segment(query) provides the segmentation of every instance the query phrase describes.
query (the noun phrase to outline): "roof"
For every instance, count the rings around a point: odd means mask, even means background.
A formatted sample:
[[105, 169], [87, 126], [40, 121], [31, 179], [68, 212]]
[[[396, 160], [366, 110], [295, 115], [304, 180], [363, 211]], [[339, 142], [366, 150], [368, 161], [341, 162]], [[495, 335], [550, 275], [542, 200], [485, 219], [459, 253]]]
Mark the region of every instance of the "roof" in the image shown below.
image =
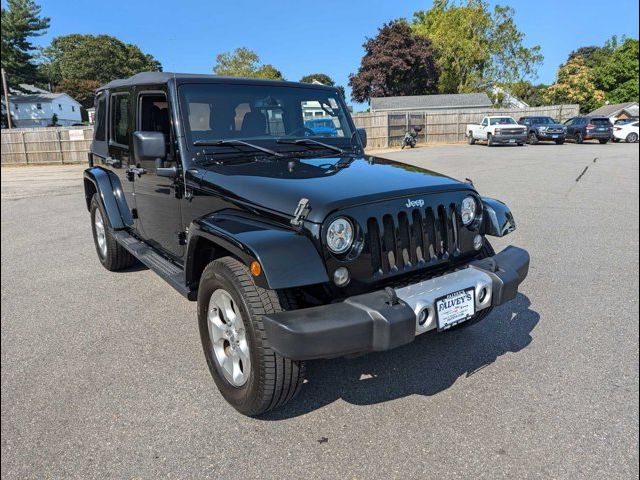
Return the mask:
[[590, 116], [600, 116], [611, 117], [616, 115], [620, 113], [624, 110], [631, 114], [633, 116], [638, 116], [638, 102], [628, 102], [624, 103], [605, 105], [593, 111], [588, 114]]
[[490, 107], [493, 105], [490, 99], [486, 93], [472, 93], [468, 94], [450, 94], [428, 95], [377, 97], [371, 98], [371, 111], [390, 110], [418, 110], [439, 109], [469, 107]]
[[39, 93], [37, 94], [15, 95], [10, 96], [10, 101], [13, 103], [44, 103], [51, 102], [56, 99], [62, 96], [70, 96], [65, 93]]
[[173, 80], [179, 83], [193, 83], [194, 81], [216, 83], [239, 83], [263, 85], [288, 86], [310, 88], [324, 88], [334, 90], [336, 88], [320, 84], [314, 84], [276, 80], [236, 77], [230, 77], [208, 74], [195, 74], [183, 73], [161, 72], [142, 72], [125, 79], [120, 79], [114, 80], [100, 87], [98, 90], [149, 84], [163, 84]]

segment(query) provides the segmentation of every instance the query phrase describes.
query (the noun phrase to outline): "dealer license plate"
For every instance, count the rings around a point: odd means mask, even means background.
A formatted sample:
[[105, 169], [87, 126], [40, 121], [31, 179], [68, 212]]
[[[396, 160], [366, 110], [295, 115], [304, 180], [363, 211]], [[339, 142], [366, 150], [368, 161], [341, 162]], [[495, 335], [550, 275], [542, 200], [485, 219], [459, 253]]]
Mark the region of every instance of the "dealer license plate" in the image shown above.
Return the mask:
[[475, 290], [472, 288], [456, 291], [436, 300], [436, 306], [438, 326], [438, 330], [445, 330], [456, 324], [464, 321], [472, 317], [475, 313]]
[[557, 136], [559, 135], [552, 135], [552, 139], [553, 137], [554, 139], [559, 137]]

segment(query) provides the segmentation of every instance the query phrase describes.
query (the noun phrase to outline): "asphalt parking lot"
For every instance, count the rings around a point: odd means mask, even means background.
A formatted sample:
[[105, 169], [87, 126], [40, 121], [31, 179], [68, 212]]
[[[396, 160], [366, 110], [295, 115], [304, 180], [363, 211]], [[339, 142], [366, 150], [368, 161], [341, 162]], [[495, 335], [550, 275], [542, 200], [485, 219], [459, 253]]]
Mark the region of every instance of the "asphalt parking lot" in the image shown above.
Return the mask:
[[493, 243], [497, 250], [511, 243], [529, 249], [532, 269], [515, 302], [499, 308], [478, 325], [453, 333], [424, 335], [412, 344], [393, 351], [357, 358], [313, 362], [302, 394], [287, 407], [260, 419], [244, 418], [224, 402], [209, 375], [200, 346], [194, 303], [189, 303], [153, 273], [140, 267], [119, 273], [106, 272], [96, 258], [83, 196], [80, 167], [2, 168], [1, 215], [2, 311], [1, 316], [2, 478], [468, 478], [638, 478], [638, 144], [567, 144], [489, 148], [479, 145], [438, 146], [384, 154], [389, 157], [464, 179], [470, 177], [483, 195], [504, 199], [514, 212], [519, 230]]

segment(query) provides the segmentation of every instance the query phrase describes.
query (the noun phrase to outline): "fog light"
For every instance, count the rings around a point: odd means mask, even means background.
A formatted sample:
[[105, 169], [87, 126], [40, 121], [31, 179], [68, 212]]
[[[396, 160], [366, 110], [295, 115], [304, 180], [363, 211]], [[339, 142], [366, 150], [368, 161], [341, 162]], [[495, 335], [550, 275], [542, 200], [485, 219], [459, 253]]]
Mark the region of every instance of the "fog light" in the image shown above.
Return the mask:
[[487, 289], [486, 288], [482, 288], [479, 293], [478, 298], [478, 302], [481, 303], [483, 302], [486, 297], [487, 293]]
[[347, 285], [350, 280], [349, 270], [345, 267], [338, 267], [334, 272], [333, 279], [334, 277], [334, 282], [337, 286], [341, 287]]
[[479, 234], [475, 236], [473, 242], [474, 247], [476, 250], [480, 250], [482, 248], [483, 244], [483, 237]]
[[429, 312], [428, 308], [424, 308], [419, 312], [418, 319], [418, 323], [421, 327], [422, 326], [426, 323], [429, 316]]

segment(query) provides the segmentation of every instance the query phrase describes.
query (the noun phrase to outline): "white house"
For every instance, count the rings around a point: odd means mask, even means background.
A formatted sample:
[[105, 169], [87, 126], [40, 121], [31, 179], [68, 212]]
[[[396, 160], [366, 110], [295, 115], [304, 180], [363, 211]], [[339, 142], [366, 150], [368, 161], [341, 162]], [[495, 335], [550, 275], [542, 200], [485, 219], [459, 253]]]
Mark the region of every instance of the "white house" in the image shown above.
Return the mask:
[[69, 126], [75, 124], [82, 123], [81, 112], [81, 104], [66, 93], [52, 93], [45, 92], [40, 93], [21, 95], [12, 95], [9, 97], [10, 109], [13, 126], [18, 128], [39, 127], [45, 127], [51, 124], [55, 113], [57, 117], [57, 124], [61, 126]]

